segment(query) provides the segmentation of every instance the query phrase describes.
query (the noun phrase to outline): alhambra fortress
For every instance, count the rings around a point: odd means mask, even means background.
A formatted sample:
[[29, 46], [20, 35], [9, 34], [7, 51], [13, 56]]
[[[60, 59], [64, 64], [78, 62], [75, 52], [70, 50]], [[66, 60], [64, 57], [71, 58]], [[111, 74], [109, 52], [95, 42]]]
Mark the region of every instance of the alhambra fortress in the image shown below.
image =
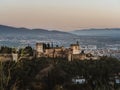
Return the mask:
[[32, 51], [34, 51], [34, 54], [31, 56], [29, 56], [25, 55], [21, 56], [17, 53], [5, 54], [0, 54], [0, 61], [7, 61], [9, 60], [16, 61], [16, 62], [22, 59], [26, 59], [31, 60], [34, 58], [43, 58], [41, 57], [48, 58], [64, 58], [68, 60], [68, 61], [79, 60], [96, 60], [100, 57], [97, 57], [93, 55], [90, 53], [84, 53], [84, 52], [80, 47], [79, 43], [77, 41], [75, 44], [71, 44], [70, 47], [66, 48], [62, 46], [57, 46], [59, 45], [54, 46], [53, 43], [49, 43], [45, 44], [47, 43], [43, 43], [39, 42], [41, 43], [36, 43], [36, 48]]
[[36, 56], [37, 58], [42, 57], [58, 58], [66, 58], [69, 60], [67, 61], [78, 60], [94, 60], [99, 58], [95, 57], [90, 53], [85, 54], [84, 51], [82, 51], [78, 42], [75, 44], [71, 44], [69, 48], [66, 48], [62, 46], [60, 48], [59, 46], [53, 47], [53, 44], [38, 43], [36, 45]]

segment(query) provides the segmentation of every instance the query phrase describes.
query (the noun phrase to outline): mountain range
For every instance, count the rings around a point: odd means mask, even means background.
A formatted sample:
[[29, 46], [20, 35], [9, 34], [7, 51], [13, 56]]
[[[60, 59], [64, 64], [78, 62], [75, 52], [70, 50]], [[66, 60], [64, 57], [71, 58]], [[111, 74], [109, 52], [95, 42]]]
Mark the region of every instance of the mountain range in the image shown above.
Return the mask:
[[10, 26], [0, 25], [0, 45], [4, 45], [13, 46], [13, 45], [15, 46], [19, 46], [23, 45], [30, 44], [34, 45], [36, 42], [54, 42], [58, 44], [63, 43], [68, 43], [66, 42], [69, 38], [70, 39], [78, 37], [77, 35], [67, 32], [60, 31], [54, 30], [37, 29], [19, 28], [18, 28]]
[[40, 29], [33, 29], [23, 28], [25, 27], [21, 28], [13, 27], [12, 26], [0, 25], [0, 33], [7, 34], [23, 34], [21, 35], [28, 34], [37, 34], [35, 35], [42, 34], [49, 34], [50, 36], [50, 34], [54, 36], [54, 35], [58, 34], [65, 35], [69, 35], [67, 36], [71, 35], [69, 36], [74, 35], [74, 36], [77, 35], [83, 35], [98, 36], [96, 35], [101, 36], [111, 36], [109, 35], [113, 36], [115, 33], [115, 36], [119, 34], [120, 36], [120, 28], [107, 28], [99, 29], [95, 28], [87, 29], [79, 30], [75, 30], [67, 32], [60, 31], [56, 30], [52, 30]]
[[[49, 33], [49, 34], [52, 34], [52, 33], [55, 34], [55, 33], [58, 34], [59, 33], [59, 34], [68, 34], [67, 32], [57, 31], [57, 30], [51, 30], [51, 31], [50, 30], [45, 30], [45, 29], [28, 29], [28, 28], [16, 28], [16, 27], [12, 27], [12, 26], [5, 26], [5, 25], [0, 25], [0, 31], [1, 33], [19, 33], [20, 34], [20, 33]], [[69, 34], [70, 34], [70, 33]]]
[[91, 44], [96, 45], [103, 46], [111, 44], [120, 44], [120, 30], [119, 28], [115, 28], [107, 29], [109, 28], [101, 29], [93, 29], [81, 30], [77, 30], [66, 32], [54, 30], [37, 29], [20, 28], [9, 26], [4, 25], [0, 25], [0, 47], [1, 45], [10, 46], [14, 46], [16, 47], [21, 46], [25, 46], [29, 44], [32, 46], [35, 46], [35, 43], [38, 42], [53, 42], [56, 46], [56, 44], [66, 46], [68, 47], [71, 44], [76, 43], [77, 40], [78, 42], [79, 40], [80, 44], [87, 45]]
[[120, 37], [120, 28], [108, 28], [98, 29], [92, 28], [94, 29], [90, 29], [76, 30], [70, 32], [73, 34], [75, 34], [81, 36], [105, 36], [116, 37]]

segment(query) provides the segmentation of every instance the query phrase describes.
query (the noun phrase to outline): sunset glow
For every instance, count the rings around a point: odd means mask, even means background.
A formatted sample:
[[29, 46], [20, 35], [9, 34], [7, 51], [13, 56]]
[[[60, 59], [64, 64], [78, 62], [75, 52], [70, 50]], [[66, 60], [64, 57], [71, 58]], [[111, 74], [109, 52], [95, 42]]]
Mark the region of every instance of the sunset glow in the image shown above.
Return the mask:
[[64, 30], [68, 31], [69, 30], [73, 30], [85, 28], [120, 28], [120, 0], [0, 0], [0, 24], [16, 26], [17, 27], [39, 28], [50, 29]]

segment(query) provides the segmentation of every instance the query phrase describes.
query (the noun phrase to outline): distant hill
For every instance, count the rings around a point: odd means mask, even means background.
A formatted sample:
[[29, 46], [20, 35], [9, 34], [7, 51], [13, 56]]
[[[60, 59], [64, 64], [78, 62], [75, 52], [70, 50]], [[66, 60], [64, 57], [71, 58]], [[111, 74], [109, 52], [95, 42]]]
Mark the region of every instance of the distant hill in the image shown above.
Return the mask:
[[70, 32], [70, 33], [82, 36], [109, 36], [116, 37], [120, 37], [120, 28], [110, 28], [98, 29], [92, 28], [94, 29], [90, 29], [76, 30]]
[[48, 31], [50, 30], [40, 29], [34, 29], [22, 28], [18, 28], [10, 26], [0, 25], [0, 33], [20, 33], [18, 34], [23, 33], [38, 33], [36, 34], [41, 33], [46, 33], [53, 34], [51, 33], [56, 34], [54, 33], [59, 34], [57, 33], [62, 34], [68, 34], [72, 35], [69, 33], [55, 30]]
[[32, 44], [34, 46], [35, 43], [38, 42], [56, 42], [58, 44], [66, 44], [64, 45], [69, 44], [66, 41], [70, 40], [77, 37], [78, 36], [70, 33], [55, 30], [51, 30], [39, 29], [30, 29], [26, 28], [22, 27], [24, 28], [19, 28], [10, 26], [0, 25], [0, 45], [16, 46], [26, 45], [28, 44]]
[[[25, 27], [19, 28], [10, 26], [0, 25], [0, 46], [5, 45], [3, 46], [19, 47], [23, 47], [29, 44], [30, 45], [33, 47], [35, 47], [36, 42], [46, 42], [44, 43], [53, 42], [55, 46], [56, 45], [62, 45], [66, 47], [69, 47], [70, 44], [76, 43], [77, 40], [80, 44], [81, 45], [97, 45], [99, 47], [105, 47], [107, 45], [117, 44], [118, 46], [120, 43], [120, 29], [93, 29], [81, 30], [77, 30], [70, 32], [65, 32], [54, 30], [37, 29], [33, 29], [23, 28]], [[106, 36], [110, 36], [111, 37], [106, 37]]]

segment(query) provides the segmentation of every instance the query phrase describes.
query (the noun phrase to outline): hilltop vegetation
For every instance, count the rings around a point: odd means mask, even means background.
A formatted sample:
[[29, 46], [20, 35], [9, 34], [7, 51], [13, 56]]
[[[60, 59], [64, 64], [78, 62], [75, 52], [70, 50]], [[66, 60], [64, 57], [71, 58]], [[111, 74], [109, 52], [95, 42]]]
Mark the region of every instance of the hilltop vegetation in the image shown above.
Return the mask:
[[[23, 60], [19, 62], [8, 61], [6, 62], [1, 63], [0, 70], [1, 74], [0, 75], [0, 86], [1, 90], [119, 90], [119, 84], [117, 84], [116, 85], [114, 76], [119, 76], [120, 68], [120, 61], [113, 58], [103, 57], [99, 60], [93, 61], [88, 60], [90, 61], [85, 60], [83, 61], [76, 61], [68, 62], [67, 60], [59, 58], [54, 59], [48, 58], [42, 58], [30, 60]], [[79, 77], [83, 76], [86, 80], [86, 83], [82, 84], [73, 84], [72, 79], [77, 76], [77, 78], [79, 75]]]

